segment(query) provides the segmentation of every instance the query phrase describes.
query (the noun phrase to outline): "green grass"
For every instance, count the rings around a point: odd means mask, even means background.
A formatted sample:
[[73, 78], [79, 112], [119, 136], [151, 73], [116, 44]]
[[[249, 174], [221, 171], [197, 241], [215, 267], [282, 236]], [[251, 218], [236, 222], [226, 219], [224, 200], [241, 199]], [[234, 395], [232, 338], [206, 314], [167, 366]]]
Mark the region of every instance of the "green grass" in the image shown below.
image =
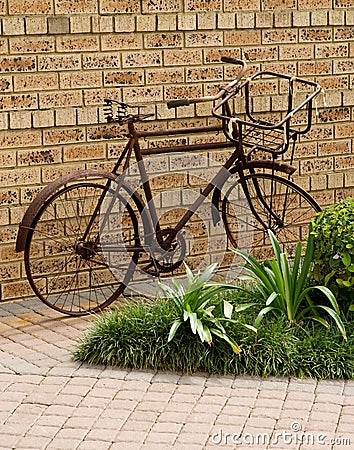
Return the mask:
[[[239, 324], [227, 324], [227, 334], [238, 343], [242, 350], [239, 355], [235, 354], [227, 343], [221, 339], [214, 339], [211, 345], [201, 341], [185, 324], [181, 324], [172, 341], [168, 342], [170, 328], [177, 314], [172, 300], [162, 299], [154, 302], [147, 301], [129, 302], [119, 309], [115, 308], [96, 317], [82, 336], [73, 353], [74, 359], [94, 364], [112, 365], [124, 368], [133, 368], [189, 372], [203, 371], [214, 374], [244, 374], [262, 376], [310, 377], [322, 379], [354, 378], [354, 321], [345, 321], [348, 338], [346, 342], [334, 322], [329, 330], [316, 323], [306, 322], [300, 325], [291, 326], [286, 318], [277, 318], [269, 313], [263, 320], [257, 334]], [[259, 305], [237, 314], [237, 320], [252, 324], [260, 309]], [[251, 298], [243, 298], [239, 292], [227, 293], [228, 300], [234, 304], [249, 302]]]

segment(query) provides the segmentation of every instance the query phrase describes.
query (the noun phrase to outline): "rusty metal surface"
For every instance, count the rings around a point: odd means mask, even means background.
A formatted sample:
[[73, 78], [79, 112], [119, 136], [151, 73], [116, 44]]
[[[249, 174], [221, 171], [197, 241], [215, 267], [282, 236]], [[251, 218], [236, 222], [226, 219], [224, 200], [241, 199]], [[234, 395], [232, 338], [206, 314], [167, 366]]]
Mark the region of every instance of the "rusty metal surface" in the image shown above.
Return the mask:
[[105, 171], [90, 169], [86, 169], [84, 170], [79, 170], [62, 176], [58, 178], [41, 190], [29, 206], [20, 224], [16, 242], [16, 252], [20, 252], [24, 250], [29, 229], [41, 207], [43, 206], [44, 202], [62, 187], [68, 183], [78, 180], [85, 177], [107, 177], [113, 180], [117, 178], [116, 174]]

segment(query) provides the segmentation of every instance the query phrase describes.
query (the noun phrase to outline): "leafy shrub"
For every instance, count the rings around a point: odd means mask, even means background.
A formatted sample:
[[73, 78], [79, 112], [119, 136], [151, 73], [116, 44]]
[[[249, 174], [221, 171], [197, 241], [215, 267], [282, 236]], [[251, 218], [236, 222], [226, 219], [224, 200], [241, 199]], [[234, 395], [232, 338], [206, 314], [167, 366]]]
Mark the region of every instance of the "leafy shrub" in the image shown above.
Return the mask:
[[328, 286], [337, 294], [341, 292], [346, 296], [350, 295], [354, 299], [354, 198], [346, 198], [335, 204], [331, 205], [321, 212], [316, 215], [312, 222], [312, 234], [314, 237], [314, 253], [313, 255], [314, 267], [313, 275], [316, 281]]
[[[243, 304], [234, 308], [232, 304], [225, 299], [220, 298], [220, 295], [235, 287], [225, 284], [208, 282], [218, 264], [212, 264], [206, 268], [203, 272], [194, 276], [190, 269], [186, 265], [187, 285], [186, 289], [177, 280], [173, 280], [173, 288], [166, 284], [160, 283], [161, 288], [168, 298], [173, 301], [177, 311], [178, 316], [173, 322], [169, 333], [168, 342], [171, 341], [182, 324], [189, 322], [192, 333], [199, 335], [201, 342], [212, 343], [212, 334], [227, 342], [235, 353], [239, 354], [241, 350], [240, 346], [231, 338], [228, 335], [223, 323], [238, 323], [232, 316], [233, 312], [240, 312], [252, 305]], [[248, 325], [243, 325], [252, 329], [256, 332], [256, 329]]]
[[[348, 340], [344, 340], [335, 326], [328, 330], [314, 322], [305, 321], [302, 327], [292, 327], [285, 316], [278, 317], [269, 314], [264, 317], [257, 334], [247, 328], [231, 323], [227, 330], [230, 337], [242, 347], [242, 351], [239, 355], [231, 351], [229, 344], [221, 339], [216, 339], [212, 346], [206, 345], [192, 333], [177, 333], [171, 342], [167, 344], [167, 337], [173, 320], [177, 313], [172, 299], [160, 299], [153, 301], [130, 301], [96, 316], [80, 338], [73, 352], [74, 359], [88, 363], [108, 365], [126, 368], [178, 371], [189, 373], [204, 371], [213, 374], [225, 374], [244, 375], [354, 379], [354, 321], [347, 324]], [[228, 301], [235, 305], [249, 302], [242, 292], [233, 290], [227, 293]], [[244, 323], [252, 323], [256, 313], [256, 306], [237, 314], [237, 318]]]
[[[246, 260], [245, 267], [249, 279], [255, 283], [257, 297], [266, 304], [261, 310], [255, 322], [258, 327], [264, 315], [271, 312], [278, 316], [284, 315], [292, 325], [307, 320], [314, 320], [329, 328], [329, 323], [321, 315], [319, 311], [323, 311], [334, 320], [344, 339], [347, 339], [344, 325], [340, 317], [340, 311], [336, 299], [331, 291], [326, 286], [307, 286], [313, 255], [313, 233], [309, 235], [303, 261], [301, 261], [302, 245], [300, 241], [297, 246], [294, 261], [290, 264], [286, 254], [281, 252], [280, 246], [273, 232], [269, 229], [269, 234], [275, 256], [273, 260], [267, 260], [261, 263], [247, 253], [237, 249], [233, 250]], [[327, 298], [331, 306], [314, 303], [311, 299], [309, 293], [314, 290], [318, 290]]]

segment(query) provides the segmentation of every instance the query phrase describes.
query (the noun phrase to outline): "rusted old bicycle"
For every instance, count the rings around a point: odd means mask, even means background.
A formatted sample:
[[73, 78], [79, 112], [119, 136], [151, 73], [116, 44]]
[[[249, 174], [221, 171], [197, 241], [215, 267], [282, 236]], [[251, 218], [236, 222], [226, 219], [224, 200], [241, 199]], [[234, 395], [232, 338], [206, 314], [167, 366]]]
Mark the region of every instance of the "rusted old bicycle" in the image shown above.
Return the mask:
[[[16, 250], [24, 252], [25, 269], [30, 285], [40, 300], [56, 310], [69, 315], [81, 315], [100, 311], [118, 298], [132, 282], [136, 273], [140, 274], [146, 287], [152, 279], [179, 274], [195, 244], [189, 244], [186, 235], [191, 233], [191, 224], [195, 219], [199, 231], [198, 219], [206, 203], [209, 209], [209, 215], [214, 226], [222, 224], [227, 236], [227, 247], [238, 247], [245, 241], [250, 240], [250, 250], [260, 255], [267, 246], [267, 229], [273, 230], [279, 241], [290, 255], [298, 240], [304, 240], [308, 231], [308, 222], [321, 209], [312, 197], [289, 178], [297, 169], [292, 165], [295, 145], [299, 135], [307, 133], [311, 129], [314, 99], [322, 89], [316, 82], [268, 71], [257, 72], [245, 79], [246, 65], [244, 61], [223, 56], [222, 62], [235, 64], [238, 69], [236, 78], [212, 96], [173, 100], [168, 103], [168, 107], [175, 108], [202, 102], [213, 102], [212, 115], [220, 120], [219, 124], [200, 127], [138, 131], [134, 125], [151, 116], [118, 101], [107, 99], [104, 106], [106, 121], [128, 127], [128, 141], [111, 172], [87, 169], [64, 175], [45, 187], [36, 197], [27, 210], [19, 227]], [[212, 152], [217, 149], [225, 149], [227, 157], [214, 176], [203, 186], [187, 208], [176, 208], [180, 213], [173, 221], [168, 214], [159, 214], [159, 205], [147, 172], [148, 156], [205, 151]], [[278, 118], [273, 114], [263, 115], [255, 111], [254, 88], [261, 89], [270, 83], [286, 100], [285, 110]], [[226, 137], [210, 142], [198, 142], [161, 147], [145, 146], [148, 139], [175, 137], [199, 136], [207, 132]], [[139, 176], [139, 182], [134, 185], [127, 180], [133, 172]]]

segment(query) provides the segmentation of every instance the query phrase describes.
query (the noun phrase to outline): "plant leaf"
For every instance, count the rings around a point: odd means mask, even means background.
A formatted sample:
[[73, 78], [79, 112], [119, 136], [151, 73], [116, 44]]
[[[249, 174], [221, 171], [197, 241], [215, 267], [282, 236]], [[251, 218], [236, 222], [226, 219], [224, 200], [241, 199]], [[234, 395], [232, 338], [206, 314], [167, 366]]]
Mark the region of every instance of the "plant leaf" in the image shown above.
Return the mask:
[[233, 310], [233, 305], [229, 302], [225, 300], [223, 302], [223, 308], [224, 316], [229, 319], [231, 319]]
[[170, 329], [169, 335], [168, 338], [168, 342], [170, 342], [174, 337], [178, 329], [182, 322], [178, 317], [173, 323]]

